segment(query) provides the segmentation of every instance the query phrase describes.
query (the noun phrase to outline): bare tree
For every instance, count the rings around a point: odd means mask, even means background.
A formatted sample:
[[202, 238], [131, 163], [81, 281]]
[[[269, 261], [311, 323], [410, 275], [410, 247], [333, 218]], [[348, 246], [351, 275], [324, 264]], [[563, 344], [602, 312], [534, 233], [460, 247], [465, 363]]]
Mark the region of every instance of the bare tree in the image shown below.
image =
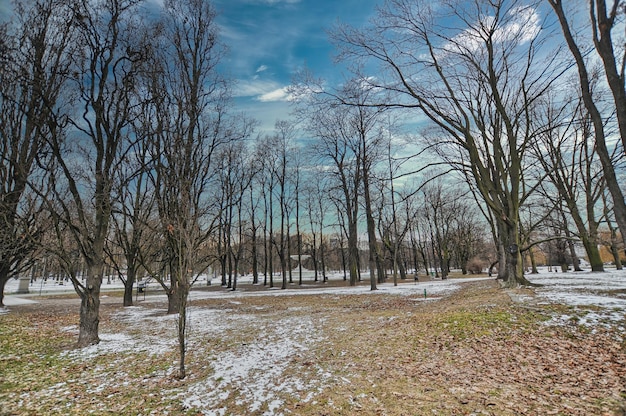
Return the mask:
[[[154, 195], [146, 168], [150, 165], [148, 140], [139, 140], [135, 145], [134, 149], [127, 157], [127, 163], [118, 173], [117, 186], [117, 195], [112, 214], [112, 233], [111, 240], [106, 247], [109, 260], [125, 286], [123, 301], [123, 306], [133, 306], [133, 288], [138, 279], [140, 270], [147, 270], [143, 259], [154, 259], [160, 246], [155, 240], [154, 225], [156, 221]], [[144, 138], [137, 130], [138, 137]]]
[[[584, 31], [579, 28], [576, 21], [568, 16], [576, 10], [566, 9], [562, 0], [548, 0], [558, 19], [566, 42], [576, 65], [583, 102], [592, 121], [596, 150], [603, 168], [606, 183], [613, 200], [615, 220], [621, 232], [622, 239], [626, 247], [626, 203], [622, 189], [618, 180], [608, 146], [605, 119], [615, 114], [622, 143], [622, 151], [626, 153], [626, 103], [625, 80], [626, 50], [623, 46], [623, 35], [613, 38], [613, 31], [623, 26], [623, 15], [626, 11], [626, 3], [622, 0], [615, 0], [607, 4], [607, 0], [592, 0], [588, 1], [589, 21], [584, 24]], [[614, 105], [604, 113], [610, 116], [603, 116], [600, 96], [593, 93], [593, 66], [597, 60], [589, 59], [589, 51], [584, 46], [584, 39], [591, 40], [597, 54], [601, 59], [606, 78], [613, 100]], [[586, 32], [588, 36], [580, 36]], [[580, 4], [575, 4], [577, 10]]]
[[215, 172], [217, 153], [222, 146], [240, 136], [241, 132], [226, 117], [228, 93], [227, 84], [216, 69], [224, 50], [217, 40], [216, 14], [212, 5], [202, 0], [168, 1], [164, 3], [163, 14], [155, 29], [156, 35], [150, 53], [154, 55], [149, 67], [154, 70], [146, 80], [156, 109], [151, 135], [155, 197], [165, 242], [165, 260], [170, 278], [170, 287], [165, 286], [170, 300], [168, 312], [178, 312], [178, 336], [180, 357], [179, 376], [185, 378], [187, 307], [188, 294], [195, 278], [209, 266], [210, 261], [203, 256], [203, 249], [214, 233], [220, 212], [212, 197], [216, 194], [217, 176]]
[[375, 167], [384, 151], [382, 116], [384, 109], [366, 106], [367, 102], [376, 91], [365, 87], [361, 79], [355, 78], [346, 82], [340, 90], [335, 92], [323, 90], [320, 85], [308, 80], [309, 85], [304, 90], [302, 104], [306, 106], [303, 112], [308, 120], [307, 129], [321, 140], [316, 152], [320, 157], [322, 163], [329, 164], [333, 167], [330, 173], [335, 178], [343, 196], [342, 201], [347, 216], [349, 265], [350, 269], [350, 285], [356, 284], [357, 279], [358, 251], [357, 247], [358, 237], [357, 227], [359, 212], [359, 205], [361, 197], [365, 208], [366, 226], [370, 251], [369, 265], [371, 289], [376, 290], [376, 283], [384, 280], [384, 271], [382, 267], [376, 233], [376, 221], [374, 217], [374, 206], [371, 187], [375, 179]]
[[[310, 149], [313, 155], [321, 165], [332, 167], [326, 171], [332, 183], [329, 187], [335, 188], [338, 197], [333, 199], [340, 207], [338, 211], [345, 221], [341, 221], [347, 238], [348, 262], [350, 285], [355, 286], [358, 280], [359, 255], [358, 248], [358, 237], [359, 203], [361, 176], [361, 165], [359, 161], [359, 144], [354, 140], [354, 136], [347, 125], [348, 108], [342, 106], [337, 101], [333, 102], [329, 98], [318, 95], [312, 95], [305, 103], [307, 124], [306, 128], [317, 140]], [[310, 201], [309, 206], [316, 206], [316, 201]]]
[[[603, 263], [598, 247], [598, 233], [599, 221], [596, 214], [597, 205], [604, 192], [605, 182], [601, 167], [597, 165], [596, 152], [590, 140], [592, 133], [591, 124], [583, 105], [572, 104], [560, 109], [556, 108], [550, 104], [546, 104], [546, 117], [548, 125], [553, 123], [553, 127], [546, 129], [531, 146], [542, 166], [549, 181], [557, 191], [559, 197], [552, 202], [559, 211], [564, 211], [561, 207], [561, 202], [566, 206], [569, 215], [575, 224], [577, 235], [585, 249], [592, 271], [604, 271]], [[570, 237], [565, 217], [562, 222], [566, 237]], [[545, 194], [546, 200], [555, 199], [548, 190]], [[573, 245], [572, 240], [568, 238], [567, 243]], [[565, 119], [559, 114], [566, 113]]]
[[[51, 136], [59, 134], [59, 110], [57, 104], [67, 77], [70, 60], [68, 50], [71, 45], [71, 21], [63, 18], [69, 11], [65, 2], [50, 0], [40, 0], [32, 2], [15, 1], [13, 20], [0, 28], [0, 233], [0, 306], [2, 306], [4, 289], [6, 282], [24, 271], [29, 267], [45, 222], [36, 217], [42, 206], [40, 199], [29, 188], [33, 170], [37, 169], [37, 160], [46, 146], [46, 142]], [[45, 189], [37, 185], [39, 192], [46, 193]]]
[[131, 32], [136, 23], [131, 20], [138, 0], [115, 0], [95, 2], [84, 0], [73, 4], [70, 18], [76, 27], [76, 47], [70, 90], [76, 93], [69, 99], [74, 108], [69, 117], [73, 130], [67, 132], [67, 137], [56, 135], [50, 138], [51, 150], [58, 169], [52, 173], [59, 221], [64, 222], [71, 233], [86, 265], [86, 274], [84, 282], [72, 275], [72, 282], [81, 299], [78, 346], [85, 346], [98, 343], [100, 293], [105, 255], [105, 244], [109, 235], [114, 191], [115, 174], [122, 164], [130, 143], [134, 84], [136, 73], [136, 61], [141, 57], [132, 40]]
[[235, 141], [224, 147], [220, 153], [218, 171], [221, 206], [220, 210], [221, 214], [220, 226], [224, 244], [223, 257], [224, 265], [222, 273], [228, 272], [228, 280], [227, 287], [236, 290], [240, 261], [244, 251], [245, 240], [244, 235], [245, 225], [244, 212], [247, 193], [253, 178], [254, 171], [249, 169], [249, 162], [245, 148], [245, 144], [241, 141]]
[[[356, 30], [345, 26], [337, 28], [334, 35], [342, 49], [342, 56], [359, 62], [372, 60], [381, 64], [378, 76], [361, 75], [371, 88], [389, 92], [371, 105], [420, 110], [435, 126], [433, 137], [441, 155], [455, 167], [468, 173], [496, 222], [501, 250], [505, 253], [502, 277], [508, 285], [527, 284], [521, 265], [519, 230], [519, 208], [532, 189], [525, 187], [524, 178], [525, 169], [524, 162], [527, 145], [544, 126], [536, 125], [534, 114], [535, 103], [558, 78], [560, 67], [555, 65], [558, 55], [545, 50], [538, 54], [545, 35], [541, 30], [537, 5], [507, 0], [470, 2], [461, 4], [453, 1], [435, 5], [425, 1], [391, 0], [379, 12], [378, 16], [366, 30]], [[357, 68], [370, 68], [364, 63]]]

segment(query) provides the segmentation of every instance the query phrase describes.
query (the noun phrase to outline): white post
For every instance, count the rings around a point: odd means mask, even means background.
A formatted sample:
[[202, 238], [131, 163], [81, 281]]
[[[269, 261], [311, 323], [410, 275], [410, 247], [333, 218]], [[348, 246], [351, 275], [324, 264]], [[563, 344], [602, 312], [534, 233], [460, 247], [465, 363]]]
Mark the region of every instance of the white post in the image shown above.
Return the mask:
[[26, 276], [23, 276], [19, 278], [19, 282], [17, 291], [15, 292], [18, 294], [27, 294], [29, 293], [29, 289], [30, 277]]

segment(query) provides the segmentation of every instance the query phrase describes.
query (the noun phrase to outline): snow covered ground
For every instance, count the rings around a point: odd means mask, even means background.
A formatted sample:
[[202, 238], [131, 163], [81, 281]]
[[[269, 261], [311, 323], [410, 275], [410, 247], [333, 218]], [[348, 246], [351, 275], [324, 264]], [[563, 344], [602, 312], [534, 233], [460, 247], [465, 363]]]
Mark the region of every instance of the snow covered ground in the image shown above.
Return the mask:
[[[290, 360], [306, 357], [308, 352], [324, 341], [323, 329], [324, 318], [308, 316], [305, 311], [294, 311], [288, 314], [273, 312], [269, 305], [262, 320], [257, 315], [191, 306], [189, 312], [189, 348], [206, 354], [209, 376], [196, 380], [173, 392], [186, 407], [196, 409], [207, 415], [222, 416], [228, 414], [227, 401], [234, 401], [254, 414], [279, 415], [285, 393], [295, 395], [302, 401], [315, 400], [315, 396], [328, 387], [335, 378], [313, 361], [307, 371], [313, 372], [306, 376], [289, 372]], [[610, 271], [603, 273], [580, 272], [556, 273], [542, 269], [540, 274], [527, 276], [531, 282], [543, 285], [536, 289], [537, 296], [532, 302], [569, 304], [579, 323], [592, 326], [610, 323], [624, 326], [626, 319], [626, 271]], [[141, 304], [116, 313], [114, 319], [126, 323], [123, 333], [102, 333], [100, 345], [64, 353], [78, 361], [87, 360], [94, 356], [127, 352], [159, 355], [177, 348], [175, 335], [176, 317], [155, 312], [153, 305]], [[395, 286], [391, 283], [381, 284], [376, 292], [370, 291], [368, 286], [348, 287], [331, 287], [300, 289], [295, 284], [288, 290], [234, 291], [191, 291], [191, 300], [212, 298], [227, 299], [234, 305], [239, 303], [243, 297], [308, 295], [335, 295], [361, 294], [372, 296], [387, 294], [412, 297], [416, 300], [435, 300], [458, 289], [461, 283], [481, 279], [466, 278], [402, 284]], [[240, 343], [223, 350], [213, 350], [206, 344], [208, 339], [220, 339], [223, 335], [241, 329], [255, 335], [250, 343]], [[123, 373], [118, 377], [103, 377], [100, 386], [91, 386], [96, 390], [105, 388], [109, 385], [127, 382]], [[37, 300], [36, 291], [27, 297], [11, 296], [5, 298], [8, 304]], [[571, 323], [573, 314], [554, 317], [550, 324], [557, 325]], [[52, 285], [45, 288], [49, 291], [66, 291], [72, 287], [65, 285], [59, 289]], [[6, 286], [8, 294], [14, 293], [18, 283], [13, 281]], [[103, 287], [121, 287], [121, 282], [114, 282]], [[167, 376], [176, 371], [176, 363], [172, 364]], [[76, 331], [77, 327], [67, 327], [66, 331]], [[142, 328], [154, 328], [148, 332]], [[330, 277], [338, 280], [340, 275]]]
[[576, 323], [593, 327], [598, 325], [617, 324], [621, 326], [622, 332], [626, 332], [626, 270], [608, 269], [604, 272], [548, 272], [545, 267], [538, 275], [528, 275], [527, 277], [531, 282], [543, 285], [535, 290], [539, 302], [549, 302], [567, 305], [572, 307], [572, 313], [553, 318], [552, 322], [558, 324], [565, 324], [574, 320]]

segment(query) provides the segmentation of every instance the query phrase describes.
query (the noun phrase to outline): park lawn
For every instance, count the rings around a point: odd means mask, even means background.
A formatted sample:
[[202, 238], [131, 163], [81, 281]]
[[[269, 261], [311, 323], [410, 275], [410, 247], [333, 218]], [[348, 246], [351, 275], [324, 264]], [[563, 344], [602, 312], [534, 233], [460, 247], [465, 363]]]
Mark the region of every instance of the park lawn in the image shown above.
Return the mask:
[[156, 297], [131, 308], [121, 308], [121, 298], [112, 297], [101, 306], [101, 344], [81, 350], [74, 349], [78, 309], [54, 303], [54, 297], [35, 306], [19, 306], [0, 316], [0, 415], [82, 415], [86, 414], [179, 415], [424, 415], [522, 415], [623, 415], [626, 408], [626, 349], [622, 322], [598, 322], [593, 326], [583, 323], [585, 315], [595, 314], [595, 309], [534, 301], [532, 290], [521, 289], [515, 294], [528, 300], [518, 304], [493, 279], [463, 283], [459, 289], [424, 299], [414, 291], [411, 295], [325, 292], [321, 294], [271, 296], [262, 294], [234, 298], [193, 300], [190, 307], [188, 377], [182, 381], [176, 377], [177, 357], [175, 317], [165, 315], [166, 305]]

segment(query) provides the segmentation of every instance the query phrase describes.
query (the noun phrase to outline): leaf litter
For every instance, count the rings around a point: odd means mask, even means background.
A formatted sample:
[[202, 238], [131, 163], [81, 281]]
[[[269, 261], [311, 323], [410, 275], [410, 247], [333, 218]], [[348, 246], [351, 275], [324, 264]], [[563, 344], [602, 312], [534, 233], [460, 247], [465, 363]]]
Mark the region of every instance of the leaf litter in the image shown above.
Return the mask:
[[[127, 309], [110, 303], [102, 309], [101, 344], [80, 350], [68, 348], [76, 334], [77, 315], [25, 307], [0, 316], [0, 340], [7, 369], [0, 372], [0, 414], [96, 414], [311, 415], [360, 414], [364, 415], [465, 414], [517, 415], [521, 414], [624, 415], [626, 395], [626, 351], [622, 286], [626, 286], [625, 273], [612, 272], [610, 276], [591, 274], [538, 275], [542, 288], [504, 291], [492, 280], [461, 279], [384, 286], [374, 294], [365, 289], [320, 287], [303, 290], [236, 292], [193, 292], [189, 326], [188, 378], [180, 381], [175, 377], [177, 365], [176, 316], [165, 314], [165, 304], [157, 297]], [[28, 327], [28, 322], [37, 322], [38, 331]], [[422, 302], [425, 287], [430, 301]]]

